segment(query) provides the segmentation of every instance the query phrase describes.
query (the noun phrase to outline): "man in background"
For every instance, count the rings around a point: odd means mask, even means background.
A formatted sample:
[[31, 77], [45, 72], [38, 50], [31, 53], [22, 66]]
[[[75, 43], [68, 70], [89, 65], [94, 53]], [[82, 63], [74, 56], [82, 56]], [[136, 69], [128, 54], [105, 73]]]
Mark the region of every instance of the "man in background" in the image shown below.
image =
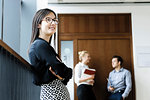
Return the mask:
[[122, 67], [123, 59], [119, 56], [113, 56], [112, 59], [112, 67], [115, 69], [113, 70], [109, 73], [109, 78], [107, 79], [108, 81], [107, 88], [110, 93], [110, 97], [109, 95], [108, 100], [125, 100], [125, 99], [129, 94], [131, 90], [132, 86], [131, 74], [130, 71]]

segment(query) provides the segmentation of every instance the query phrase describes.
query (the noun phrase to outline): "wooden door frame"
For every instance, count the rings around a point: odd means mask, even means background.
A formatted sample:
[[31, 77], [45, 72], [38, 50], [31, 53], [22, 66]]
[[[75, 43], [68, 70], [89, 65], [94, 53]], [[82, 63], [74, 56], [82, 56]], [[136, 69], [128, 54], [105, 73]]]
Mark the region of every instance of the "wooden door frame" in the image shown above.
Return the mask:
[[[78, 53], [77, 49], [78, 45], [78, 40], [87, 39], [128, 39], [130, 40], [130, 44], [131, 58], [132, 72], [131, 70], [132, 76], [132, 85], [133, 83], [132, 87], [133, 91], [132, 89], [133, 95], [133, 100], [136, 100], [135, 91], [136, 91], [135, 88], [135, 84], [134, 69], [134, 65], [133, 61], [134, 63], [133, 51], [133, 47], [132, 34], [132, 30], [131, 19], [131, 15], [129, 21], [130, 19], [130, 21], [129, 25], [130, 29], [129, 35], [124, 34], [120, 35], [119, 34], [112, 37], [110, 36], [104, 35], [106, 34], [100, 34], [102, 35], [97, 34], [94, 36], [93, 36], [90, 34], [88, 34], [85, 36], [81, 34], [82, 35], [76, 35], [72, 34], [74, 35], [63, 34], [59, 34], [58, 41], [58, 52], [60, 56], [61, 52], [61, 48], [60, 50], [61, 46], [61, 41], [69, 41], [69, 40], [73, 41], [73, 45], [74, 53], [73, 51], [74, 61], [74, 67], [78, 62]], [[75, 95], [76, 90], [74, 93]], [[58, 32], [62, 33], [59, 31], [58, 31]]]

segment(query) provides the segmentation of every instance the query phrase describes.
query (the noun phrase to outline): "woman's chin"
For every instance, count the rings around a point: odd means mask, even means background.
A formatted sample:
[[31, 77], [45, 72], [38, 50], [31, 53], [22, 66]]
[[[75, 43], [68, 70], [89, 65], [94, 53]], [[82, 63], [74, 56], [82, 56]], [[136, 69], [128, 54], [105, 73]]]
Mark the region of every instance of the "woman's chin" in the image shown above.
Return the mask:
[[55, 32], [56, 31], [51, 31], [47, 33], [49, 34], [48, 35], [50, 36], [54, 34]]

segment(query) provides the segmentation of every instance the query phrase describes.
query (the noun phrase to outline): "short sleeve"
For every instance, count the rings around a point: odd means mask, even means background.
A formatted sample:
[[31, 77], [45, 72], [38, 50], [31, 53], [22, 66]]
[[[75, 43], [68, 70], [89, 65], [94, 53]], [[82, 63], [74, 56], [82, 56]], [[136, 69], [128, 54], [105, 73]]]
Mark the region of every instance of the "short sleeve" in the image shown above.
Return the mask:
[[81, 74], [80, 65], [78, 63], [75, 67], [75, 83], [78, 84], [79, 82], [80, 77], [81, 79]]

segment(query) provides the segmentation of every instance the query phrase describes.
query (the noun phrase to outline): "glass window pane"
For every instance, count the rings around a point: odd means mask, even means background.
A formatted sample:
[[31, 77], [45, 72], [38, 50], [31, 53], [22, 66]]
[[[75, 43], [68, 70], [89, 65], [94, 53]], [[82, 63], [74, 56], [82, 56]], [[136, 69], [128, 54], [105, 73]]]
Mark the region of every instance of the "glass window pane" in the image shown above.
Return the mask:
[[[74, 62], [73, 57], [73, 41], [61, 41], [61, 58], [64, 63], [69, 67], [73, 69], [73, 60]], [[67, 85], [67, 87], [69, 91], [71, 99], [72, 100], [74, 100], [74, 87], [73, 76], [72, 78]]]

